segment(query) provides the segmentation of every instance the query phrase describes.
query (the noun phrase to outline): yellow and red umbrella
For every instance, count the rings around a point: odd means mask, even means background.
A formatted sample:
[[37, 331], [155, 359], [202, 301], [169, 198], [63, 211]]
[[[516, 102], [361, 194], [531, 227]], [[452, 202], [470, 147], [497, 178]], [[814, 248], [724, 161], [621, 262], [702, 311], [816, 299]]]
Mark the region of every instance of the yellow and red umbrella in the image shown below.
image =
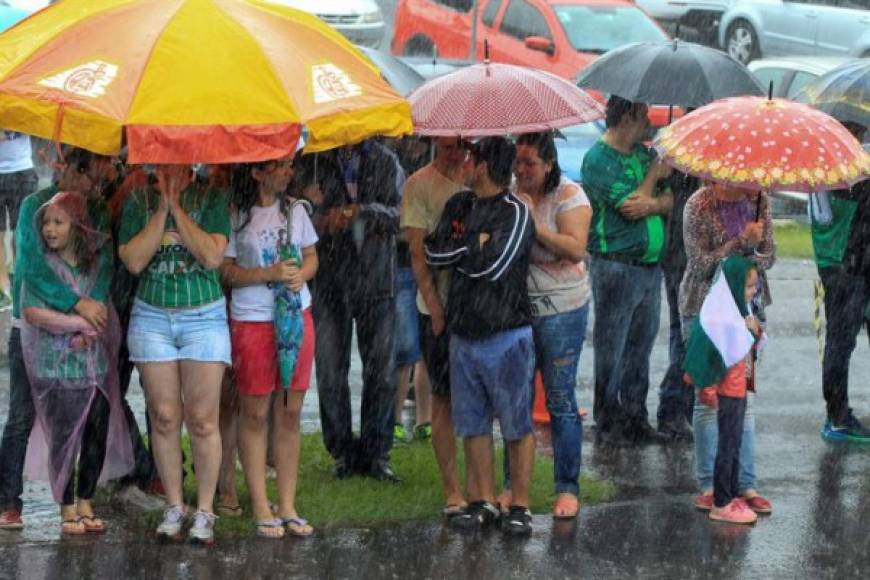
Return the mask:
[[410, 105], [382, 80], [377, 69], [337, 32], [312, 15], [259, 0], [65, 0], [39, 12], [0, 35], [0, 127], [66, 143], [109, 155], [119, 151], [125, 133], [131, 163], [242, 162], [275, 158], [293, 153], [303, 124], [309, 131], [307, 151], [320, 151], [360, 141], [374, 135], [398, 136], [412, 132]]
[[832, 117], [810, 107], [785, 100], [756, 97], [735, 97], [714, 102], [687, 115], [661, 130], [653, 144], [666, 161], [683, 172], [712, 181], [758, 190], [784, 190], [810, 192], [848, 187], [868, 177], [870, 173], [870, 156], [846, 128]]

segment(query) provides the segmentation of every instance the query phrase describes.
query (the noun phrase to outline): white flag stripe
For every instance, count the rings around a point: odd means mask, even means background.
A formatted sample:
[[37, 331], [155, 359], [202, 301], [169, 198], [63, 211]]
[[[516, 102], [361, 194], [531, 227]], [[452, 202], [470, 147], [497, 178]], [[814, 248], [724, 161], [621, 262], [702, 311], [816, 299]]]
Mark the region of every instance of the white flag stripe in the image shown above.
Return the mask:
[[732, 295], [725, 276], [720, 272], [703, 303], [700, 314], [700, 323], [703, 330], [721, 355], [725, 366], [729, 368], [743, 360], [750, 351], [754, 342], [753, 336], [746, 327], [745, 320], [741, 315]]

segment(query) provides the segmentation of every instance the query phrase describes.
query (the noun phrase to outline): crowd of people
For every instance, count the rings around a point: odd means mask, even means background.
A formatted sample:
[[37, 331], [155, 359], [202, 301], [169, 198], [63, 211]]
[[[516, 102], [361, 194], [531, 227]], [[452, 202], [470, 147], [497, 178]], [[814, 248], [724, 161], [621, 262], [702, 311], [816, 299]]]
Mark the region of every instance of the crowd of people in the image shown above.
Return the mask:
[[[575, 518], [579, 512], [583, 413], [576, 400], [577, 377], [591, 309], [593, 315], [594, 417], [598, 444], [618, 447], [694, 440], [699, 507], [716, 520], [748, 524], [773, 507], [757, 490], [751, 398], [771, 295], [765, 276], [776, 260], [769, 195], [710, 183], [674, 172], [645, 145], [650, 131], [647, 106], [612, 96], [607, 104], [606, 131], [583, 160], [583, 184], [562, 175], [552, 132], [469, 140], [444, 136], [410, 146], [374, 139], [332, 151], [235, 166], [131, 166], [77, 148], [65, 148], [58, 158], [51, 186], [37, 192], [28, 137], [6, 132], [0, 146], [0, 197], [14, 231], [15, 262], [9, 289], [13, 320], [9, 343], [10, 403], [0, 451], [0, 529], [21, 529], [23, 472], [49, 479], [65, 535], [101, 532], [107, 528], [92, 502], [98, 481], [118, 478], [164, 495], [168, 506], [156, 530], [159, 537], [213, 543], [216, 515], [241, 512], [235, 485], [235, 452], [240, 456], [258, 536], [273, 539], [315, 531], [296, 509], [301, 414], [306, 391], [316, 375], [322, 436], [337, 478], [360, 476], [400, 484], [390, 462], [391, 447], [408, 439], [401, 410], [411, 382], [418, 407], [413, 437], [431, 440], [442, 481], [445, 519], [458, 529], [501, 525], [506, 534], [531, 533], [530, 496], [535, 447], [532, 413], [535, 376], [539, 371], [551, 420], [554, 461], [554, 518]], [[813, 196], [813, 233], [829, 319], [823, 380], [828, 415], [822, 435], [833, 441], [870, 439], [848, 404], [848, 362], [868, 311], [870, 284], [870, 180], [847, 190]], [[647, 411], [652, 346], [659, 330], [662, 287], [669, 306], [669, 368], [662, 381], [655, 429]], [[148, 404], [147, 447], [125, 398], [135, 365]], [[349, 380], [354, 332], [363, 370], [359, 435], [354, 435]], [[197, 490], [195, 507], [184, 503], [182, 429], [188, 432]], [[496, 419], [505, 449], [504, 486], [496, 489], [493, 427]], [[467, 468], [464, 483], [457, 467], [457, 439], [461, 439]], [[735, 315], [714, 328], [705, 313], [713, 310]], [[267, 495], [267, 473], [274, 467], [278, 503]], [[735, 352], [720, 357], [722, 335]], [[866, 129], [848, 125], [860, 140]]]

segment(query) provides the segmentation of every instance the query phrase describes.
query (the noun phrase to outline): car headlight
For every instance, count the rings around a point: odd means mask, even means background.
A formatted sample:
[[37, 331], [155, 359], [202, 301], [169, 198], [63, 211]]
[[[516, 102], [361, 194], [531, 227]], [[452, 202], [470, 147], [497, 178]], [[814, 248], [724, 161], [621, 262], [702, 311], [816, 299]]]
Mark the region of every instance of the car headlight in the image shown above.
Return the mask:
[[360, 21], [366, 24], [380, 23], [384, 20], [380, 12], [381, 11], [374, 11], [372, 12], [366, 13], [361, 16]]

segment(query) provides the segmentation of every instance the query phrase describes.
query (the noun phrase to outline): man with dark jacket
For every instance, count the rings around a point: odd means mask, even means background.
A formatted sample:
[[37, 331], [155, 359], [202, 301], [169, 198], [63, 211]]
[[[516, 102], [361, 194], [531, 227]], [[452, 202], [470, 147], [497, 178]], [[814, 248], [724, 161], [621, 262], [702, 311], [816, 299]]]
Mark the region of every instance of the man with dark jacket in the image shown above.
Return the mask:
[[[389, 465], [389, 452], [393, 444], [394, 352], [396, 238], [399, 228], [400, 192], [400, 169], [394, 154], [375, 141], [369, 140], [359, 145], [303, 157], [302, 180], [314, 183], [320, 189], [313, 198], [322, 200], [315, 209], [314, 222], [320, 238], [318, 245], [319, 268], [314, 282], [313, 311], [316, 328], [316, 370], [324, 443], [335, 461], [336, 477], [343, 478], [357, 473], [388, 481], [399, 481]], [[353, 438], [348, 377], [354, 323], [363, 371], [360, 439]]]
[[483, 527], [493, 524], [500, 513], [495, 506], [492, 436], [493, 419], [497, 418], [510, 457], [513, 504], [501, 522], [506, 533], [526, 535], [531, 532], [531, 515], [529, 511], [529, 490], [534, 452], [531, 412], [532, 385], [535, 355], [531, 326], [531, 305], [527, 291], [529, 255], [535, 234], [534, 221], [527, 206], [508, 190], [516, 153], [514, 145], [502, 137], [489, 137], [472, 146], [466, 183], [473, 190], [457, 193], [447, 202], [436, 230], [425, 239], [426, 257], [431, 266], [452, 268], [447, 311], [447, 320], [450, 343], [449, 361], [452, 416], [456, 435], [464, 439], [467, 467], [478, 489], [468, 489], [470, 503], [465, 513], [450, 521], [458, 527]]
[[[849, 363], [865, 318], [870, 292], [870, 197], [870, 180], [865, 180], [848, 189], [830, 192], [814, 196], [811, 202], [812, 230], [813, 242], [818, 270], [825, 292], [826, 333], [823, 366], [823, 393], [827, 408], [827, 419], [821, 431], [822, 438], [832, 442], [849, 441], [870, 443], [870, 430], [855, 417], [848, 401]], [[866, 128], [854, 123], [843, 123], [859, 140], [863, 140]]]

